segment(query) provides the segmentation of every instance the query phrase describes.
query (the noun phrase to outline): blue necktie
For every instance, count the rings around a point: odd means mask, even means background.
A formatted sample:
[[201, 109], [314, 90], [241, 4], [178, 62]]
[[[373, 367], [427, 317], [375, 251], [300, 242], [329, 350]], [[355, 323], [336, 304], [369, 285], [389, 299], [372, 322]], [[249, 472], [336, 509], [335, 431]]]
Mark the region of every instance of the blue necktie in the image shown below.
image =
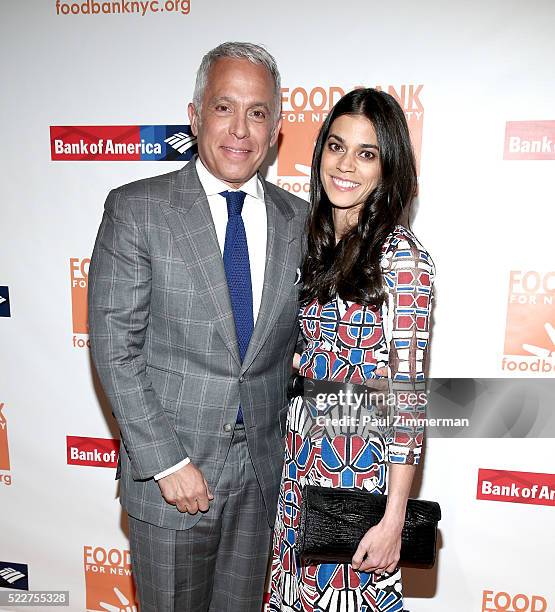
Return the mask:
[[[234, 318], [240, 358], [243, 362], [254, 329], [253, 302], [250, 266], [247, 239], [244, 225], [241, 213], [246, 194], [241, 191], [224, 191], [219, 194], [226, 198], [228, 212], [223, 259]], [[243, 413], [240, 405], [237, 416], [237, 423], [243, 423]]]

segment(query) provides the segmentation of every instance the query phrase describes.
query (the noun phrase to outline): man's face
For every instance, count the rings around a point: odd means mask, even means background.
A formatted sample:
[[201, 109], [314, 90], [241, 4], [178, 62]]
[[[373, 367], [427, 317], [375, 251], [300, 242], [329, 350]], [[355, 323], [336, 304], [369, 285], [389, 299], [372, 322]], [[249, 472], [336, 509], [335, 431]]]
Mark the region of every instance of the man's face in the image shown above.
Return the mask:
[[275, 98], [274, 83], [270, 73], [263, 65], [255, 64], [245, 59], [220, 58], [212, 66], [209, 73], [200, 111], [191, 103], [187, 109], [192, 131], [197, 138], [199, 157], [210, 172], [231, 187], [237, 189], [252, 177], [258, 170], [266, 156], [269, 148], [276, 142], [281, 124], [281, 118], [276, 124], [274, 102]]

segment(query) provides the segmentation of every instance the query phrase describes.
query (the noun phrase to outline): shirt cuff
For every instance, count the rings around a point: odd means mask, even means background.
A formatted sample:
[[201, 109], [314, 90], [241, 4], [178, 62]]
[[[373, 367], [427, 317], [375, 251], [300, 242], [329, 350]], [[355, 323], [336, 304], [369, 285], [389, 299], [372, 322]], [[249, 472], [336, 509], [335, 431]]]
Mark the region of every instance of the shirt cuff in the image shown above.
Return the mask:
[[160, 479], [175, 472], [186, 465], [190, 463], [190, 458], [188, 457], [175, 465], [155, 475], [154, 476], [154, 480], [158, 481]]

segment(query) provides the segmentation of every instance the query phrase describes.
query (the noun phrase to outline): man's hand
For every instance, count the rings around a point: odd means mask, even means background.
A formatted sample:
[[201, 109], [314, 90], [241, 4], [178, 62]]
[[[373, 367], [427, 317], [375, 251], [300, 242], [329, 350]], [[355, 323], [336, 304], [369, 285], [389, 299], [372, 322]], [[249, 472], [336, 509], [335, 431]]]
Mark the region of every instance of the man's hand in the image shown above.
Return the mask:
[[180, 512], [186, 512], [190, 514], [196, 514], [198, 511], [205, 512], [209, 509], [209, 502], [214, 498], [202, 473], [193, 463], [189, 463], [175, 472], [162, 478], [157, 481], [163, 497], [168, 504], [175, 505]]

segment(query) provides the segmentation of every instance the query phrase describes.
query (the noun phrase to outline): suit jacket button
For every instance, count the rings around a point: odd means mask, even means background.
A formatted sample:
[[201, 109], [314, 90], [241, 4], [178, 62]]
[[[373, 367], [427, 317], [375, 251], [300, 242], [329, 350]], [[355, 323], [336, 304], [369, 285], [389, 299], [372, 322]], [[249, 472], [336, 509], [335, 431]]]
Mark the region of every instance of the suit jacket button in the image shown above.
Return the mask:
[[223, 427], [224, 431], [229, 432], [232, 430], [232, 425], [229, 423], [225, 423]]
[[245, 379], [245, 378], [242, 374], [239, 378], [239, 383], [243, 383]]

